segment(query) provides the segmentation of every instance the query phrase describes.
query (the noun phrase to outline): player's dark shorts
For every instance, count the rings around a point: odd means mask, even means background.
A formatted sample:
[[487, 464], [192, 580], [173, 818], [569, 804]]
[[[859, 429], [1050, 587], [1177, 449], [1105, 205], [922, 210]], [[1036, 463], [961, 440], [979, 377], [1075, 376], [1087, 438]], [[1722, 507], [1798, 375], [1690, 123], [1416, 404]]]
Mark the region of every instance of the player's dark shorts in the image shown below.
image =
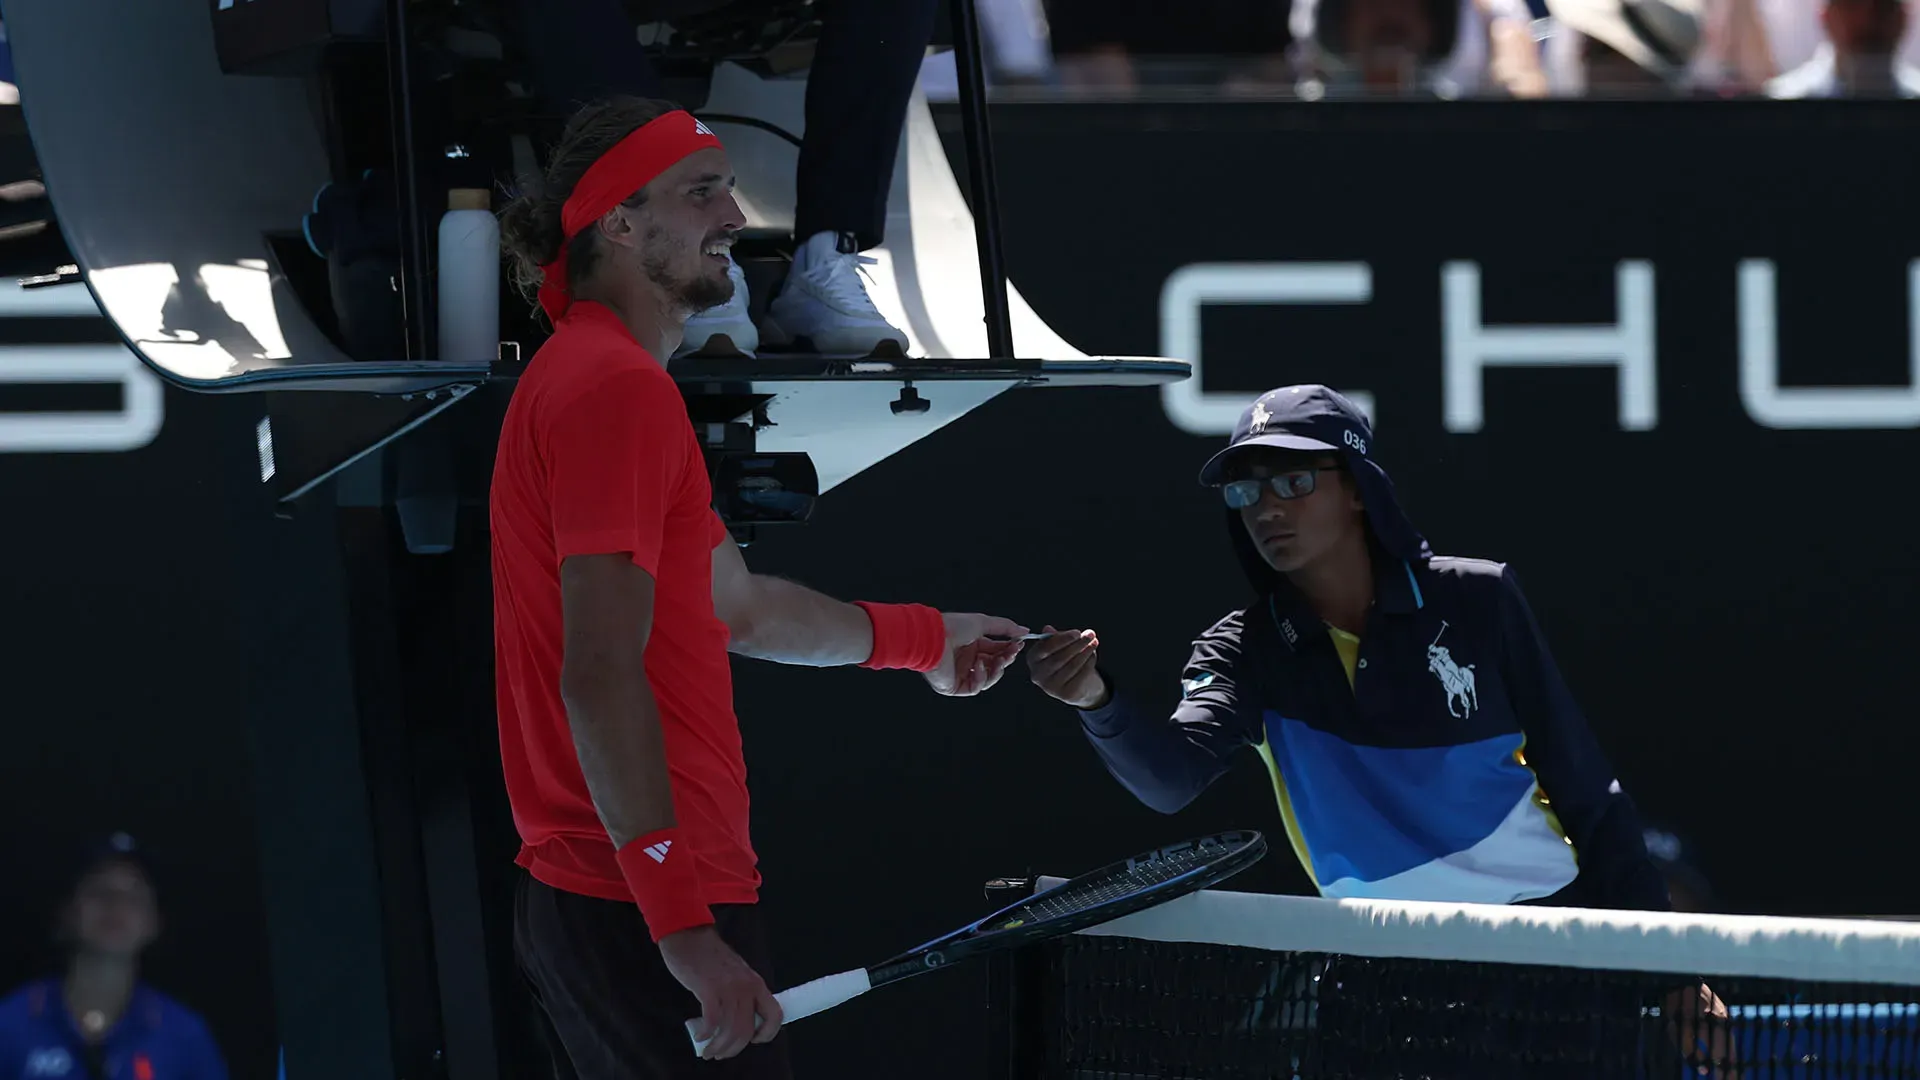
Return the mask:
[[[700, 1014], [698, 1002], [669, 972], [635, 905], [565, 893], [523, 875], [515, 904], [515, 952], [536, 1002], [537, 1019], [552, 1054], [556, 1080], [675, 1080], [682, 1077], [710, 1080], [791, 1080], [785, 1033], [766, 1044], [751, 1044], [736, 1057], [720, 1062], [703, 1061], [695, 1054], [685, 1021]], [[770, 952], [760, 910], [754, 905], [715, 906], [716, 930], [771, 985]]]

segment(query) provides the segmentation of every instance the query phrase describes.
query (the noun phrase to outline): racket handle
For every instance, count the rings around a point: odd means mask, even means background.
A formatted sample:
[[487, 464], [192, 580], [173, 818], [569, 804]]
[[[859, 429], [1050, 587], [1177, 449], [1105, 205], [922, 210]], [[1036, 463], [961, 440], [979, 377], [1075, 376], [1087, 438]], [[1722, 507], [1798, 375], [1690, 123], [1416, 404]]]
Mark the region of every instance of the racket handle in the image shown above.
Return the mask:
[[[872, 989], [867, 969], [861, 968], [822, 977], [774, 994], [781, 1008], [785, 1024], [828, 1010]], [[694, 1038], [698, 1017], [686, 1022], [696, 1053], [703, 1054], [710, 1040]], [[762, 1019], [756, 1015], [755, 1024], [757, 1031]]]

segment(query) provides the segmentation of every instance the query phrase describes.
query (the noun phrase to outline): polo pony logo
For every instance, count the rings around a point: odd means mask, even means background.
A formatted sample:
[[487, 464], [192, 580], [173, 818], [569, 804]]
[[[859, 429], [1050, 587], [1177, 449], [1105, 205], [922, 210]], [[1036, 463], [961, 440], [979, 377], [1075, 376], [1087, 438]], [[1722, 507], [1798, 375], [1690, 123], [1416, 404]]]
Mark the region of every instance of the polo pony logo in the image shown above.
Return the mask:
[[1252, 410], [1249, 429], [1249, 434], [1261, 434], [1272, 419], [1272, 415], [1263, 402], [1256, 402]]
[[1477, 696], [1474, 664], [1467, 664], [1464, 668], [1455, 662], [1448, 648], [1437, 643], [1449, 625], [1443, 620], [1441, 631], [1429, 646], [1427, 652], [1429, 670], [1435, 674], [1445, 690], [1450, 714], [1458, 718], [1466, 718], [1477, 705]]

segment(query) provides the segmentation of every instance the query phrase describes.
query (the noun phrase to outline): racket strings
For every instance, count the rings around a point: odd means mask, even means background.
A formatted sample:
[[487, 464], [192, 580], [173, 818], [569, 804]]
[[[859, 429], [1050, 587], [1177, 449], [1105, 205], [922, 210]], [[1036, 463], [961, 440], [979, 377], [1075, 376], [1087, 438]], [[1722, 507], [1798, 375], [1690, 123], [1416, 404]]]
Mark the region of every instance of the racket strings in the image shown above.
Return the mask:
[[1020, 916], [1030, 922], [1046, 921], [1074, 914], [1135, 895], [1145, 890], [1172, 880], [1219, 859], [1227, 848], [1219, 843], [1206, 843], [1179, 850], [1160, 853], [1153, 858], [1135, 861], [1122, 870], [1081, 881], [1040, 898], [1020, 910]]

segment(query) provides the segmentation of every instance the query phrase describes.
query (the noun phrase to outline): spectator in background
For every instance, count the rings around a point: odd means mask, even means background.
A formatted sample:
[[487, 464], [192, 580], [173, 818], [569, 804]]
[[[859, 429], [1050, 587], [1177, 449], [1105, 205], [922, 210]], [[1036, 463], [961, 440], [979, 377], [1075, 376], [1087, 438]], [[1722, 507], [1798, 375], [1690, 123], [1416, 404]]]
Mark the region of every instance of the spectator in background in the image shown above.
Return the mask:
[[1759, 0], [1708, 0], [1702, 43], [1694, 62], [1691, 79], [1696, 88], [1726, 96], [1758, 94], [1780, 70], [1772, 40]]
[[1523, 0], [1475, 0], [1475, 15], [1486, 36], [1486, 81], [1508, 96], [1519, 99], [1535, 99], [1554, 96], [1557, 87], [1551, 75], [1546, 42], [1536, 36], [1537, 26]]
[[1174, 15], [1162, 0], [1048, 0], [1046, 6], [1059, 84], [1066, 91], [1102, 95], [1127, 95], [1154, 85], [1226, 85], [1237, 89], [1288, 84], [1287, 52], [1290, 41], [1285, 0], [1187, 0]]
[[1704, 8], [1702, 0], [1546, 0], [1559, 32], [1571, 31], [1579, 36], [1581, 47], [1582, 90], [1585, 96], [1605, 98], [1652, 98], [1678, 96], [1690, 88], [1689, 73], [1702, 41]]
[[[1534, 19], [1526, 0], [1462, 0], [1453, 52], [1435, 73], [1434, 92], [1445, 99], [1498, 97], [1535, 98], [1566, 92], [1566, 64], [1555, 65], [1552, 51], [1556, 41], [1542, 34], [1549, 21]], [[1576, 52], [1560, 49], [1577, 59]]]
[[1522, 98], [1573, 96], [1648, 98], [1680, 95], [1691, 89], [1691, 71], [1702, 46], [1702, 0], [1546, 0], [1552, 19], [1534, 24], [1520, 0], [1476, 0], [1489, 18], [1489, 69], [1492, 80], [1512, 96]]
[[1426, 95], [1434, 92], [1445, 61], [1454, 51], [1463, 14], [1458, 0], [1292, 0], [1290, 27], [1296, 43], [1295, 62], [1303, 96], [1355, 97]]
[[[1809, 62], [1827, 41], [1821, 0], [1753, 0], [1766, 32], [1775, 69], [1768, 76], [1794, 70]], [[1920, 22], [1910, 18], [1907, 33], [1899, 54], [1907, 65], [1920, 65]]]
[[[1049, 22], [1041, 0], [978, 0], [977, 9], [987, 85], [991, 86], [1042, 84], [1052, 80], [1054, 73]], [[920, 89], [931, 101], [952, 101], [958, 98], [958, 78], [955, 52], [949, 48], [928, 56], [921, 65]]]
[[1778, 99], [1823, 98], [1920, 97], [1920, 69], [1901, 61], [1897, 54], [1908, 27], [1908, 0], [1825, 0], [1819, 11], [1826, 38], [1810, 60], [1767, 83], [1767, 94]]
[[68, 953], [65, 975], [29, 983], [0, 1002], [0, 1080], [227, 1080], [226, 1065], [206, 1025], [195, 1013], [140, 981], [140, 957], [157, 936], [161, 925], [150, 869], [129, 836], [121, 832], [88, 854], [60, 913], [58, 939]]

